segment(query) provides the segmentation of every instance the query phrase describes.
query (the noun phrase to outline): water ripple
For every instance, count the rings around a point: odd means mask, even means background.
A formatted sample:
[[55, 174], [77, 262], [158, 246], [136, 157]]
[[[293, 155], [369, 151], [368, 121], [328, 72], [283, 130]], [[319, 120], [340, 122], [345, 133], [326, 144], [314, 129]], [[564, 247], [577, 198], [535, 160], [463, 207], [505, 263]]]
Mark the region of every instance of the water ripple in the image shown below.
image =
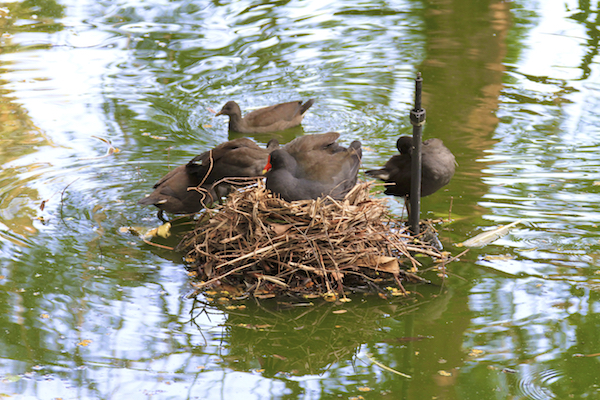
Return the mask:
[[526, 373], [520, 376], [518, 383], [519, 390], [529, 399], [538, 400], [558, 399], [557, 395], [553, 392], [554, 391], [550, 388], [564, 378], [564, 373], [560, 371], [551, 368], [540, 372], [535, 372], [531, 374]]

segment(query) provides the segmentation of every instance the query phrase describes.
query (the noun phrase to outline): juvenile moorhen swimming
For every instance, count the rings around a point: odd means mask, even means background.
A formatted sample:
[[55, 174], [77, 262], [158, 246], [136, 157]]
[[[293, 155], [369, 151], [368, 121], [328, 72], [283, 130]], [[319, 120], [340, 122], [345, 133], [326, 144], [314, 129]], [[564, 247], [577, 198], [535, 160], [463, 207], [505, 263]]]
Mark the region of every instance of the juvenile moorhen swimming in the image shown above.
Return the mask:
[[[173, 169], [154, 185], [154, 191], [148, 196], [140, 200], [137, 204], [148, 205], [154, 205], [160, 209], [158, 217], [162, 219], [162, 211], [175, 214], [189, 214], [198, 212], [207, 205], [218, 200], [231, 190], [231, 186], [224, 182], [218, 182], [223, 178], [246, 177], [254, 177], [261, 176], [263, 168], [268, 159], [268, 154], [279, 146], [278, 142], [274, 139], [269, 142], [265, 150], [250, 139], [246, 138], [240, 138], [219, 144], [218, 146], [195, 157], [186, 164]], [[200, 187], [200, 191], [187, 189]]]
[[[422, 147], [422, 167], [421, 190], [421, 198], [430, 195], [449, 183], [455, 172], [455, 167], [456, 163], [454, 155], [444, 145], [442, 140], [436, 138], [432, 138], [423, 142]], [[387, 162], [383, 168], [374, 170], [369, 170], [364, 173], [370, 176], [392, 184], [386, 187], [385, 194], [397, 196], [409, 196], [411, 184], [411, 167], [412, 137], [408, 136], [402, 136], [397, 141], [397, 147], [400, 154], [392, 157]]]
[[357, 180], [357, 175], [362, 156], [361, 142], [353, 141], [347, 149], [334, 141], [340, 136], [336, 131], [321, 135], [309, 135], [297, 138], [282, 149], [273, 151], [270, 155], [265, 170], [267, 189], [280, 196], [287, 201], [314, 199], [328, 195], [335, 199], [341, 199], [353, 188]]
[[302, 104], [302, 101], [296, 101], [279, 104], [255, 110], [247, 114], [242, 118], [240, 107], [235, 101], [228, 101], [223, 107], [215, 116], [225, 115], [229, 115], [229, 131], [244, 133], [265, 133], [281, 131], [298, 125], [302, 122], [305, 112], [314, 104], [314, 99], [311, 99]]

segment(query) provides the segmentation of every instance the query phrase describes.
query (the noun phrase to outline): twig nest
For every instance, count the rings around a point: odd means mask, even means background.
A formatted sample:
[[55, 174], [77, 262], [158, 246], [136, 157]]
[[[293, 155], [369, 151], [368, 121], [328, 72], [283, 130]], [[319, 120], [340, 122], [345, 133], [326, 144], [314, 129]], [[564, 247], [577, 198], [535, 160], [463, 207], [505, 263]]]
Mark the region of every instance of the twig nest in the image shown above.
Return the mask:
[[262, 181], [255, 185], [232, 193], [224, 204], [201, 213], [195, 230], [184, 236], [177, 249], [183, 251], [190, 269], [194, 271], [199, 281], [193, 285], [199, 290], [224, 285], [252, 294], [312, 294], [341, 293], [345, 290], [380, 290], [381, 284], [392, 280], [403, 291], [401, 281], [406, 279], [421, 280], [416, 274], [399, 268], [402, 263], [415, 272], [420, 264], [411, 254], [420, 253], [443, 260], [444, 255], [434, 247], [417, 242], [412, 238], [404, 225], [397, 224], [389, 217], [385, 199], [373, 198], [369, 192], [370, 183], [358, 183], [341, 202], [328, 197], [315, 200], [287, 202], [266, 190]]

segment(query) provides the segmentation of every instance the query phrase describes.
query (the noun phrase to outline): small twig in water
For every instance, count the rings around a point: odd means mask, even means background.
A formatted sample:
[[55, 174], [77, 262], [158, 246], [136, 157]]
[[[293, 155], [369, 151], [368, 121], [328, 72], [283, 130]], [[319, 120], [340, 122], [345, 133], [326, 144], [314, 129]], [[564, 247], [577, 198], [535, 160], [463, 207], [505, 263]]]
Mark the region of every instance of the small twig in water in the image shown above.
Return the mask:
[[391, 368], [377, 361], [373, 358], [372, 357], [370, 353], [365, 355], [367, 356], [366, 357], [374, 364], [385, 370], [392, 372], [406, 378], [410, 379], [413, 378], [409, 375], [402, 373]]

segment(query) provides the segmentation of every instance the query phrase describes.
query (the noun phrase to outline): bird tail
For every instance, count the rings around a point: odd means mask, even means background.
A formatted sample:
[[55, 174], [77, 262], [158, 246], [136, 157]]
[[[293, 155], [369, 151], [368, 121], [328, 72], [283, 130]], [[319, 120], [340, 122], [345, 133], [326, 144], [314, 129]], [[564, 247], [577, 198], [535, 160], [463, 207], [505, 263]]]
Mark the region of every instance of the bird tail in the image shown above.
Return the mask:
[[300, 113], [303, 114], [313, 105], [315, 100], [314, 99], [310, 99], [307, 101], [301, 106]]
[[379, 179], [383, 181], [387, 181], [389, 178], [389, 172], [383, 169], [377, 169], [375, 170], [369, 170], [365, 171], [365, 174], [373, 178]]

